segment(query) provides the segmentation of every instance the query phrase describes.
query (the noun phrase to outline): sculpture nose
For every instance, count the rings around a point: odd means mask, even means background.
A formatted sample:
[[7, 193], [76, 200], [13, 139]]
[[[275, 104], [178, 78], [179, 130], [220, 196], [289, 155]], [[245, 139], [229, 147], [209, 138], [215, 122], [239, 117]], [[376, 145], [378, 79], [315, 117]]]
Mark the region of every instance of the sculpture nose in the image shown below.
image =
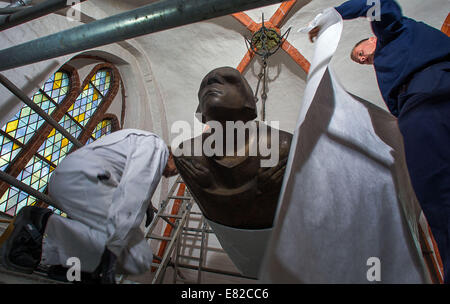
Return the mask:
[[214, 74], [209, 77], [207, 81], [207, 85], [210, 85], [216, 83], [220, 84], [224, 84], [223, 79], [220, 75], [217, 75], [216, 73]]

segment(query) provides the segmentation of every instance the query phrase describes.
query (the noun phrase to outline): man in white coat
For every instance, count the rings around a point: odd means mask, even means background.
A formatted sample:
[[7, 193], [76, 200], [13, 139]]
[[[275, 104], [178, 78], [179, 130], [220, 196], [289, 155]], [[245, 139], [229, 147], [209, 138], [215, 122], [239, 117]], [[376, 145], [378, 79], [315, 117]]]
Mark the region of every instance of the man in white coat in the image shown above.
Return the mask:
[[169, 177], [178, 174], [169, 148], [156, 134], [140, 130], [128, 129], [115, 132], [77, 150], [66, 157], [55, 170], [49, 182], [49, 194], [55, 202], [56, 207], [67, 214], [67, 218], [53, 214], [49, 210], [36, 207], [23, 207], [15, 219], [14, 230], [9, 239], [5, 242], [3, 250], [3, 260], [6, 267], [25, 272], [33, 272], [39, 264], [67, 266], [71, 258], [78, 258], [82, 272], [97, 274], [100, 282], [114, 282], [114, 273], [138, 274], [143, 273], [150, 268], [153, 256], [149, 245], [140, 227], [146, 213], [151, 207], [151, 198], [162, 176]]

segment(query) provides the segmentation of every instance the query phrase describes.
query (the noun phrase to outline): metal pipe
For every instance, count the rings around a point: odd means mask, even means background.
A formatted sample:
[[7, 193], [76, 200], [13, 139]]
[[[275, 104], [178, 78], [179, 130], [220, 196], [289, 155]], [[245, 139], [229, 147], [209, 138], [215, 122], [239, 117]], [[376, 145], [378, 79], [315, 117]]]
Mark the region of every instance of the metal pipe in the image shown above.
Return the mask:
[[125, 40], [160, 31], [213, 18], [281, 2], [285, 0], [166, 0], [156, 2], [136, 9], [60, 32], [12, 47], [0, 51], [0, 71], [9, 69], [73, 53]]
[[14, 2], [7, 7], [22, 7], [26, 6], [31, 5], [33, 0], [18, 0]]
[[21, 100], [51, 125], [59, 132], [74, 144], [77, 148], [84, 146], [74, 137], [55, 120], [43, 110], [36, 104], [21, 90], [17, 87], [3, 75], [0, 73], [0, 83], [2, 84], [16, 96]]
[[15, 13], [23, 10], [28, 8], [30, 7], [24, 6], [25, 7], [20, 6], [18, 7], [10, 7], [0, 8], [0, 15], [6, 15], [13, 14]]
[[[10, 15], [0, 20], [0, 31], [10, 28], [15, 26], [38, 18], [57, 11], [71, 6], [67, 0], [48, 0], [33, 6], [29, 8], [24, 9]], [[87, 0], [78, 0], [77, 3], [83, 2]]]
[[54, 207], [56, 206], [52, 199], [47, 195], [46, 195], [26, 184], [18, 180], [12, 176], [0, 170], [0, 180], [1, 180], [27, 193], [44, 202], [49, 205], [53, 206]]

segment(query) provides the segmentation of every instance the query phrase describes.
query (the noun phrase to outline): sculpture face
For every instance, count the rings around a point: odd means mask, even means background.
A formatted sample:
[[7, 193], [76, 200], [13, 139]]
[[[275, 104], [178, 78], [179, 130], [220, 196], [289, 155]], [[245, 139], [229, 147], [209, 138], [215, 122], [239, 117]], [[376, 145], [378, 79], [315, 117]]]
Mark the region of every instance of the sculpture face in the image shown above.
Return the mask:
[[200, 87], [198, 94], [199, 104], [199, 108], [206, 121], [212, 120], [221, 121], [248, 121], [256, 118], [256, 104], [253, 92], [248, 83], [237, 70], [229, 67], [223, 67], [214, 70], [207, 74], [202, 81]]

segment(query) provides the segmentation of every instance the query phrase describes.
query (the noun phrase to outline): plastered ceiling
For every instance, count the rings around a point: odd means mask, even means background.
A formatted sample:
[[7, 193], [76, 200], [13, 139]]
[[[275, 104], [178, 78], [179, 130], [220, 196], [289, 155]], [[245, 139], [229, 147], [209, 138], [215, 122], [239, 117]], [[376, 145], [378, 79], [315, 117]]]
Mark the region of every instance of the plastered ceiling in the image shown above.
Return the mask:
[[[192, 116], [197, 106], [197, 92], [201, 79], [211, 69], [222, 66], [238, 67], [247, 52], [243, 36], [251, 37], [251, 32], [233, 16], [226, 16], [157, 33], [136, 39], [147, 53], [152, 65], [153, 72], [160, 88], [169, 127], [176, 120], [193, 120]], [[302, 98], [307, 75], [297, 62], [281, 48], [277, 53], [268, 59], [268, 96], [266, 106], [266, 120], [271, 121], [280, 121], [280, 128], [293, 132]], [[368, 21], [362, 18], [357, 20], [346, 21], [344, 25], [344, 33], [338, 50], [332, 64], [340, 80], [348, 91], [364, 98], [384, 108], [384, 103], [379, 92], [374, 72], [372, 67], [355, 64], [349, 59], [349, 52], [356, 42], [372, 34]], [[310, 1], [298, 1], [292, 6], [280, 28], [282, 33], [291, 28], [287, 41], [294, 47], [308, 60], [312, 59], [314, 46], [304, 34], [297, 32], [326, 7], [338, 5], [344, 1], [314, 0]], [[399, 0], [405, 15], [427, 23], [440, 29], [450, 10], [450, 2], [446, 0], [421, 1], [417, 0]], [[255, 56], [243, 72], [254, 90], [257, 84], [257, 76], [261, 68], [261, 60]], [[276, 12], [280, 4], [244, 12], [256, 23], [260, 23], [263, 12], [265, 20], [269, 20]]]

